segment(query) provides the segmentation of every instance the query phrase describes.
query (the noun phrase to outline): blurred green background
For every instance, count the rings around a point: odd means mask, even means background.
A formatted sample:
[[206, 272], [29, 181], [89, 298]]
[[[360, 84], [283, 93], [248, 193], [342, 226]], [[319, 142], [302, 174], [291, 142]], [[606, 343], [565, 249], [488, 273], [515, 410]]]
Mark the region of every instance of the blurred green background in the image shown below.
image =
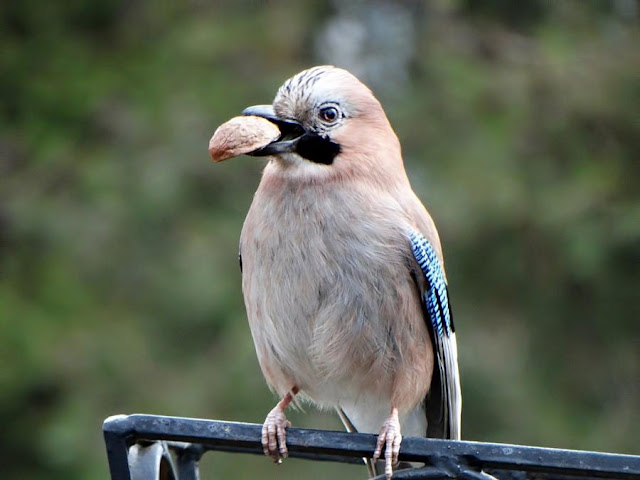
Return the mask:
[[[240, 228], [259, 180], [262, 160], [245, 157], [213, 166], [206, 148], [214, 128], [253, 103], [270, 103], [279, 84], [298, 71], [318, 63], [332, 63], [352, 70], [375, 90], [400, 138], [413, 187], [434, 215], [443, 242], [458, 333], [464, 402], [463, 436], [468, 439], [640, 454], [640, 5], [639, 1], [445, 0], [431, 2], [247, 1], [130, 2], [109, 0], [53, 2], [23, 0], [0, 5], [0, 476], [4, 479], [108, 479], [100, 424], [110, 414], [138, 412], [260, 422], [275, 403], [260, 374], [245, 316], [236, 256]], [[288, 460], [278, 469], [262, 457], [209, 454], [202, 463], [202, 478], [365, 478], [364, 468]], [[310, 408], [290, 415], [297, 427], [341, 428], [334, 416]]]

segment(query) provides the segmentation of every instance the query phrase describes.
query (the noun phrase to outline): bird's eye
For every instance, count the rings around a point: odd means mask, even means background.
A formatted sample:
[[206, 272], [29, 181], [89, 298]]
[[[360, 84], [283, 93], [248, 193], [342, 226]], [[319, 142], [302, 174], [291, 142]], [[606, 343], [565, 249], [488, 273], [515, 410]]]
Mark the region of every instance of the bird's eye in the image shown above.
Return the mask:
[[322, 120], [328, 123], [332, 123], [336, 121], [340, 116], [340, 114], [337, 108], [332, 106], [328, 106], [320, 109], [319, 114]]

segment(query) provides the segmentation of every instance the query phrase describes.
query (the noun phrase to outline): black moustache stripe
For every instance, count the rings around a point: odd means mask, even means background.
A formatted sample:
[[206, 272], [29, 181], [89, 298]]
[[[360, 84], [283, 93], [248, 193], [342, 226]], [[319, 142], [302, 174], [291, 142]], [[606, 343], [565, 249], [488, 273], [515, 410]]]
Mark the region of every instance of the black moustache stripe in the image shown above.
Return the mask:
[[313, 133], [306, 133], [298, 141], [296, 147], [296, 153], [302, 157], [312, 162], [320, 164], [328, 165], [332, 164], [335, 158], [340, 152], [340, 145], [318, 135]]

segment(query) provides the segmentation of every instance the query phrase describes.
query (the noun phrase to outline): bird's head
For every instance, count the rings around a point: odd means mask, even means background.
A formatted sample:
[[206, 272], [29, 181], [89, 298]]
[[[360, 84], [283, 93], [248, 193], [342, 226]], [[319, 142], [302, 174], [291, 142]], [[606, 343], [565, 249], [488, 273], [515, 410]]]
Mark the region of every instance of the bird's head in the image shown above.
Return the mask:
[[345, 70], [331, 66], [317, 66], [301, 72], [286, 81], [279, 89], [272, 105], [260, 105], [247, 108], [242, 114], [263, 117], [278, 125], [281, 134], [279, 138], [250, 155], [274, 157], [276, 166], [290, 176], [310, 178], [357, 175], [362, 172], [392, 175], [394, 171], [404, 174], [399, 143], [379, 102], [370, 90], [353, 75]]

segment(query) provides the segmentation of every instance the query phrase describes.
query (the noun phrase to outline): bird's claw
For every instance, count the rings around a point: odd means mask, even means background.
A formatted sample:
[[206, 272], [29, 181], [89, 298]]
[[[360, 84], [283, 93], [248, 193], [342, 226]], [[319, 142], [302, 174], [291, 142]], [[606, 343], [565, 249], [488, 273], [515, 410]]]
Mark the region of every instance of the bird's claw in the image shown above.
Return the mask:
[[391, 478], [393, 473], [393, 466], [397, 464], [402, 437], [401, 432], [397, 409], [393, 409], [392, 413], [382, 426], [379, 434], [375, 451], [373, 457], [374, 462], [380, 458], [383, 446], [385, 449], [385, 476], [387, 480]]
[[291, 426], [291, 422], [287, 420], [283, 410], [279, 404], [268, 413], [262, 428], [262, 443], [264, 454], [273, 458], [274, 462], [280, 464], [283, 458], [287, 458], [288, 454], [288, 450], [286, 444], [286, 428]]

